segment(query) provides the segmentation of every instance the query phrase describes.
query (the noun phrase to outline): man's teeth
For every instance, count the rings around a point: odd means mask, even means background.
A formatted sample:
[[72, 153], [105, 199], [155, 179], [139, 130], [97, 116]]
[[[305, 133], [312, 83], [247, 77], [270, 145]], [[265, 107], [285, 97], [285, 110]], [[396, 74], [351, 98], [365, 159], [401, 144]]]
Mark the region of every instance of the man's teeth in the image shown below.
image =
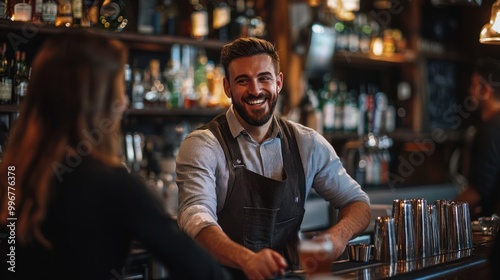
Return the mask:
[[259, 99], [261, 100], [252, 100], [248, 101], [249, 104], [254, 105], [262, 104], [264, 101], [264, 99]]

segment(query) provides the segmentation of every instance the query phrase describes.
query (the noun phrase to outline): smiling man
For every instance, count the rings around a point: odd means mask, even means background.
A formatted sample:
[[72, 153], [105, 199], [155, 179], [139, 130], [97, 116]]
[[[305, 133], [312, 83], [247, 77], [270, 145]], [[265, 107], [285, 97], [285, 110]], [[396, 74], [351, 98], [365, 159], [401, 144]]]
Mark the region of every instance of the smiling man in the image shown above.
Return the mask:
[[369, 198], [356, 182], [346, 173], [336, 152], [327, 140], [314, 130], [274, 115], [278, 95], [283, 86], [283, 76], [279, 67], [279, 58], [272, 44], [264, 40], [252, 38], [241, 38], [225, 46], [221, 53], [221, 63], [225, 69], [224, 87], [225, 93], [232, 101], [232, 107], [207, 124], [188, 135], [181, 145], [176, 161], [177, 183], [179, 187], [179, 204], [178, 223], [181, 229], [197, 240], [231, 271], [234, 279], [268, 279], [281, 275], [288, 269], [298, 268], [297, 246], [300, 227], [304, 213], [304, 203], [309, 192], [312, 188], [339, 211], [338, 222], [326, 231], [334, 245], [334, 258], [338, 257], [344, 250], [348, 241], [366, 229], [370, 219]]

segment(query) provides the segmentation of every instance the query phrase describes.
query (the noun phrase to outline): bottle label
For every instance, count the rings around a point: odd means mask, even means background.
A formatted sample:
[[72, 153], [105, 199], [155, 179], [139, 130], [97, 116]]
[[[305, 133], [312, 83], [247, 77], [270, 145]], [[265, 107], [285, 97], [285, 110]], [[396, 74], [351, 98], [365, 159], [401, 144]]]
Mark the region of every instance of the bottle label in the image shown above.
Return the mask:
[[53, 2], [47, 2], [43, 4], [42, 11], [42, 18], [44, 22], [54, 23], [56, 19], [57, 13], [57, 4]]
[[213, 27], [214, 29], [218, 29], [229, 24], [231, 19], [231, 12], [229, 7], [218, 7], [213, 9]]
[[347, 130], [353, 130], [357, 129], [359, 111], [357, 107], [351, 106], [345, 106], [344, 109], [344, 129]]
[[0, 2], [0, 18], [5, 18], [6, 15], [5, 14], [6, 5], [5, 2]]
[[326, 103], [323, 107], [323, 119], [324, 117], [323, 124], [325, 130], [332, 130], [334, 129], [335, 119], [335, 107], [333, 103]]
[[196, 38], [197, 37], [202, 37], [207, 36], [209, 31], [208, 28], [208, 13], [205, 11], [196, 11], [198, 12], [193, 12], [191, 16], [192, 26], [192, 36]]
[[22, 81], [18, 86], [18, 95], [19, 97], [23, 98], [25, 97], [27, 93], [28, 83], [27, 81]]
[[72, 13], [72, 9], [71, 2], [67, 1], [63, 1], [59, 4], [58, 11], [59, 15], [62, 16], [70, 16]]
[[34, 13], [40, 15], [42, 12], [43, 0], [36, 0], [35, 3], [35, 9]]
[[83, 18], [82, 17], [82, 0], [72, 0], [72, 7], [73, 17], [79, 19]]
[[1, 80], [0, 81], [0, 100], [6, 101], [10, 101], [11, 100], [12, 84], [12, 80], [9, 78], [5, 77]]

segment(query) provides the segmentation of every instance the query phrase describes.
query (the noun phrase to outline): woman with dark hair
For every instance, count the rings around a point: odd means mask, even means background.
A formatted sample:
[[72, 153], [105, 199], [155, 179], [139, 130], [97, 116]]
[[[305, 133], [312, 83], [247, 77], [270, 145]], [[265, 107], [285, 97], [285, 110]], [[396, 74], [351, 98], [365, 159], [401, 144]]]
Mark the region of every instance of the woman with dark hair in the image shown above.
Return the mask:
[[27, 96], [22, 103], [19, 118], [14, 125], [0, 167], [0, 222], [3, 231], [14, 238], [1, 241], [3, 259], [12, 248], [15, 253], [15, 269], [2, 269], [8, 276], [18, 279], [113, 279], [124, 277], [123, 273], [133, 240], [138, 241], [160, 261], [166, 266], [170, 279], [225, 279], [226, 275], [219, 265], [211, 256], [177, 228], [176, 222], [167, 215], [159, 202], [141, 180], [129, 174], [120, 162], [120, 125], [122, 114], [128, 104], [124, 86], [124, 66], [127, 60], [127, 50], [121, 43], [83, 30], [65, 32], [47, 39], [32, 63], [32, 73]]

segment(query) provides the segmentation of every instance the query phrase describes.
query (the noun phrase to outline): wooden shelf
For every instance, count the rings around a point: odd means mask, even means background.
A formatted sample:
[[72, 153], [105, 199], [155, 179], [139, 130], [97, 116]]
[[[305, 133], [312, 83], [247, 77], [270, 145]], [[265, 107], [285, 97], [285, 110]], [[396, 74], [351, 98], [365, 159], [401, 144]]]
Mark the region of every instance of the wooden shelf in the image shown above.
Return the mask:
[[[115, 32], [97, 28], [86, 28], [91, 32], [113, 38], [124, 42], [132, 49], [137, 49], [149, 51], [160, 51], [174, 44], [188, 45], [210, 49], [221, 49], [226, 42], [215, 40], [205, 40], [201, 41], [186, 37], [178, 37], [163, 35], [152, 35], [142, 34], [124, 31], [122, 32]], [[31, 38], [39, 34], [52, 35], [68, 29], [67, 27], [55, 27], [54, 25], [42, 24], [37, 24], [26, 22], [17, 22], [4, 19], [0, 19], [0, 30], [6, 30], [21, 33], [22, 38]]]
[[130, 116], [134, 116], [157, 117], [187, 117], [191, 118], [196, 117], [213, 117], [227, 110], [226, 108], [200, 108], [178, 109], [154, 108], [147, 108], [143, 109], [128, 109], [123, 115]]
[[[124, 116], [128, 116], [163, 117], [187, 117], [191, 118], [198, 117], [213, 117], [227, 110], [226, 108], [201, 108], [179, 109], [153, 108], [146, 108], [144, 109], [129, 109], [124, 112]], [[19, 111], [19, 106], [15, 105], [0, 105], [0, 113], [15, 113]]]
[[379, 66], [382, 65], [395, 65], [411, 63], [415, 62], [416, 58], [416, 54], [412, 51], [408, 51], [404, 53], [396, 53], [390, 56], [384, 55], [377, 56], [372, 54], [356, 53], [345, 51], [339, 51], [335, 53], [334, 62], [347, 63], [357, 64], [361, 65], [365, 65], [370, 64]]
[[19, 111], [19, 106], [17, 105], [0, 105], [0, 113], [15, 113]]

